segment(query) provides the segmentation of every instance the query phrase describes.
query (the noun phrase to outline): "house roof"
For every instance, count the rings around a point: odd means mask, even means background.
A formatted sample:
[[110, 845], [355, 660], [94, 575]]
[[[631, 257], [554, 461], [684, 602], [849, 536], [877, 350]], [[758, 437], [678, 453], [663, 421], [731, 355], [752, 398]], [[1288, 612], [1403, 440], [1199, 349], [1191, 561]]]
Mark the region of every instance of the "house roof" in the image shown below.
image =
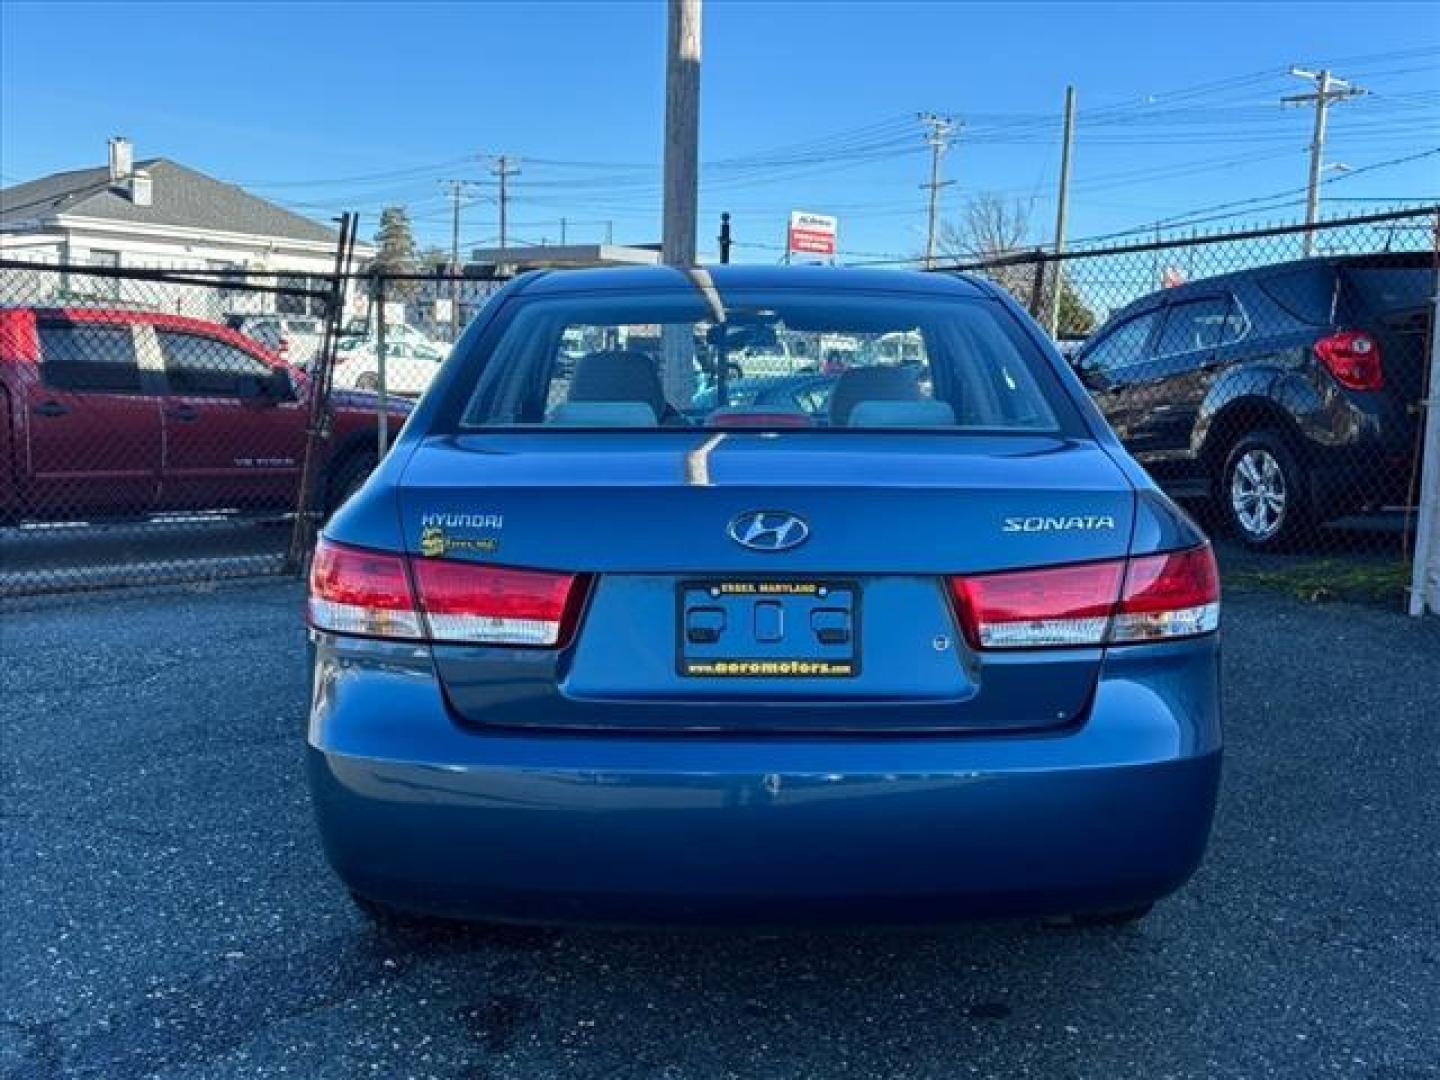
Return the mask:
[[111, 187], [107, 166], [58, 173], [0, 190], [0, 226], [64, 216], [76, 216], [150, 225], [204, 229], [292, 240], [334, 243], [338, 234], [325, 226], [254, 195], [233, 184], [223, 182], [164, 158], [153, 158], [136, 164], [151, 175], [152, 201], [150, 206], [136, 206], [125, 194]]

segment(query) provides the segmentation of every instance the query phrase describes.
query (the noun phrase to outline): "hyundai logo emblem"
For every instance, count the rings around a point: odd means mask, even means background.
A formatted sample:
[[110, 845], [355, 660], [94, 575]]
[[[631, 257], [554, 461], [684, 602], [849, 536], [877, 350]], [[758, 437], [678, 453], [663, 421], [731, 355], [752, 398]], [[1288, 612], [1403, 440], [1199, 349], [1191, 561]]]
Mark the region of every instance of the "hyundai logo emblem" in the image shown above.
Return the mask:
[[803, 519], [793, 513], [766, 510], [745, 512], [735, 517], [729, 524], [728, 534], [738, 544], [757, 551], [780, 551], [793, 548], [803, 543], [809, 536], [809, 527]]

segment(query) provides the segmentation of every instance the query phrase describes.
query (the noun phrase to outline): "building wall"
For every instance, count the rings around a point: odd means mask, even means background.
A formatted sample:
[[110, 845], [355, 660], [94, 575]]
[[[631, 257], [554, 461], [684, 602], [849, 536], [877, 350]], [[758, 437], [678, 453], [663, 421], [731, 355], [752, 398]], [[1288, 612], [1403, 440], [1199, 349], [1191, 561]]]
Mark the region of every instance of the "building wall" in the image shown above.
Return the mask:
[[[62, 214], [55, 227], [40, 232], [0, 233], [0, 257], [49, 264], [225, 272], [230, 280], [265, 285], [320, 287], [319, 278], [327, 278], [334, 270], [334, 247], [320, 243], [188, 229], [164, 230], [149, 226], [81, 220], [69, 222]], [[80, 273], [61, 275], [21, 270], [0, 271], [0, 299], [14, 303], [95, 303], [147, 308], [218, 321], [231, 312], [315, 311], [318, 305], [301, 297], [287, 297], [225, 288], [223, 277], [212, 287], [90, 276]], [[369, 245], [356, 245], [357, 265], [374, 255]]]

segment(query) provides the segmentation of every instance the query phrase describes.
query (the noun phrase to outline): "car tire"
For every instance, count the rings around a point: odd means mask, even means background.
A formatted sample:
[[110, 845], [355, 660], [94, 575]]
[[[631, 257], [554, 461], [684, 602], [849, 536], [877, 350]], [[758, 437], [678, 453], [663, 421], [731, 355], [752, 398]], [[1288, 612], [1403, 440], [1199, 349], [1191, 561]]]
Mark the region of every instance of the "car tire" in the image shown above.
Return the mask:
[[329, 474], [325, 487], [325, 515], [327, 519], [335, 513], [346, 500], [358, 490], [378, 464], [378, 457], [373, 451], [361, 451], [349, 455], [338, 462]]
[[1285, 550], [1308, 536], [1313, 526], [1309, 503], [1309, 479], [1305, 468], [1285, 438], [1276, 431], [1263, 430], [1246, 434], [1234, 443], [1226, 457], [1218, 485], [1217, 502], [1229, 531], [1248, 548], [1259, 551]]

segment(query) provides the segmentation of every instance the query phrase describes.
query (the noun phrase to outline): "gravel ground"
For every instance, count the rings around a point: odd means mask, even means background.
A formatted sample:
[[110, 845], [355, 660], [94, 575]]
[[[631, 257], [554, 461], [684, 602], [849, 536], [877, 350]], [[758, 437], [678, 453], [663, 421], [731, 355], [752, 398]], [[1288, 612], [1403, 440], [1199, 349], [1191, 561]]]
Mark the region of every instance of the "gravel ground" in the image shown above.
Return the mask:
[[3, 619], [0, 898], [0, 1075], [7, 1077], [569, 1077], [1041, 1077], [1354, 1077], [1389, 1080], [1440, 1076], [1440, 620], [1417, 623], [1374, 608], [1305, 605], [1270, 593], [1228, 597], [1226, 659], [1229, 746], [1221, 809], [1210, 857], [1193, 882], [1136, 929], [1077, 931], [998, 923], [935, 931], [773, 935], [520, 930], [377, 933], [357, 915], [325, 869], [310, 822], [300, 763], [305, 681], [295, 585], [271, 580], [198, 592], [93, 597], [6, 611]]

